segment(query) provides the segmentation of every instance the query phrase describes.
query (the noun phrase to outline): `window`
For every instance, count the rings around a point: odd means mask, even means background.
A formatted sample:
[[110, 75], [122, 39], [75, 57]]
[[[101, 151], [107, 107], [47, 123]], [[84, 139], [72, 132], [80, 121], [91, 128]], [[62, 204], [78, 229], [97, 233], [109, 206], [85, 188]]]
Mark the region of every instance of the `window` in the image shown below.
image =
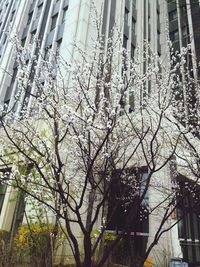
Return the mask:
[[129, 111], [130, 113], [134, 111], [135, 107], [135, 101], [134, 94], [132, 91], [129, 95]]
[[132, 23], [131, 27], [132, 25], [131, 31], [132, 29], [132, 34], [136, 33], [135, 32], [135, 28], [136, 22], [134, 18], [132, 16]]
[[157, 31], [157, 50], [159, 57], [161, 54], [161, 45], [160, 38], [161, 40], [160, 35], [161, 37], [160, 31]]
[[177, 180], [179, 186], [178, 193], [177, 201], [178, 211], [178, 219], [180, 220], [178, 224], [178, 232], [180, 240], [180, 244], [182, 249], [184, 260], [188, 262], [192, 266], [199, 266], [200, 262], [200, 204], [200, 189], [199, 185], [192, 181], [184, 177], [182, 177]]
[[176, 20], [177, 20], [177, 10], [176, 9], [170, 12], [169, 13], [169, 20], [170, 22]]
[[14, 233], [16, 233], [23, 220], [25, 208], [25, 196], [23, 192], [19, 192], [19, 194], [16, 205], [15, 210], [16, 208], [16, 217], [14, 217], [13, 224], [13, 229]]
[[38, 6], [38, 11], [37, 12], [36, 19], [40, 17], [42, 11], [43, 3], [42, 4]]
[[5, 33], [3, 39], [3, 44], [5, 44], [7, 39], [7, 35]]
[[6, 191], [6, 185], [1, 182], [0, 183], [0, 214], [3, 206], [3, 204], [4, 200]]
[[183, 5], [180, 10], [182, 16], [186, 15], [187, 13], [187, 9], [185, 5]]
[[15, 10], [11, 13], [10, 22], [12, 22], [14, 17], [15, 11]]
[[29, 13], [27, 24], [28, 26], [30, 24], [32, 19], [33, 14], [33, 10], [31, 13]]
[[58, 14], [57, 14], [53, 16], [52, 19], [50, 31], [51, 31], [56, 27], [57, 17], [58, 19]]
[[[8, 107], [10, 100], [11, 96], [15, 82], [16, 81], [17, 71], [18, 71], [17, 67], [13, 69], [12, 79], [9, 87], [7, 88], [6, 93], [4, 99], [4, 105], [5, 103]], [[6, 106], [5, 109], [7, 108]]]
[[123, 37], [123, 47], [126, 48], [127, 48], [128, 38], [125, 34]]
[[127, 8], [125, 8], [124, 19], [127, 24], [128, 24], [128, 22], [129, 12]]
[[67, 9], [68, 11], [68, 5], [67, 7], [63, 9], [62, 23], [64, 23], [66, 19]]
[[26, 37], [22, 39], [21, 42], [21, 46], [24, 47], [26, 41]]
[[50, 47], [46, 47], [44, 53], [44, 60], [48, 61], [49, 60], [52, 47], [53, 46], [48, 46]]
[[56, 55], [59, 55], [60, 53], [60, 49], [62, 41], [62, 39], [59, 39], [57, 42]]
[[183, 38], [187, 37], [189, 33], [189, 27], [188, 26], [184, 26], [182, 29], [182, 34]]
[[35, 39], [36, 30], [32, 32], [31, 35], [30, 40], [30, 44], [34, 44], [33, 43]]
[[171, 32], [170, 35], [170, 39], [173, 43], [174, 42], [179, 40], [179, 34], [178, 30]]
[[0, 173], [0, 214], [3, 206], [3, 204], [6, 192], [7, 184], [6, 185], [6, 180], [9, 178], [10, 170], [1, 170]]
[[132, 43], [131, 46], [131, 58], [133, 61], [135, 52], [135, 47]]
[[[108, 202], [108, 216], [107, 229], [120, 231], [126, 229], [127, 224], [131, 223], [131, 231], [135, 232], [144, 233], [148, 233], [149, 230], [148, 225], [147, 211], [148, 209], [148, 195], [147, 193], [141, 204], [140, 198], [143, 194], [148, 176], [147, 171], [141, 170], [137, 171], [133, 168], [122, 171], [117, 169], [113, 174], [112, 179], [110, 183], [110, 194]], [[135, 223], [131, 222], [132, 219]]]
[[[113, 262], [116, 263], [125, 265], [128, 262], [122, 262], [119, 256], [121, 249], [121, 253], [125, 253], [129, 249], [125, 249], [130, 243], [134, 242], [135, 252], [138, 257], [142, 257], [146, 250], [146, 248], [149, 230], [148, 205], [148, 192], [142, 202], [140, 198], [144, 191], [148, 176], [147, 169], [143, 169], [137, 170], [132, 168], [121, 171], [122, 170], [118, 170], [114, 171], [109, 185], [110, 187], [110, 194], [108, 200], [108, 207], [107, 222], [106, 229], [110, 231], [114, 231], [115, 233], [119, 233], [122, 231], [129, 232], [129, 235], [123, 237], [123, 247], [118, 247], [112, 257]], [[131, 256], [127, 253], [123, 260], [127, 260]]]

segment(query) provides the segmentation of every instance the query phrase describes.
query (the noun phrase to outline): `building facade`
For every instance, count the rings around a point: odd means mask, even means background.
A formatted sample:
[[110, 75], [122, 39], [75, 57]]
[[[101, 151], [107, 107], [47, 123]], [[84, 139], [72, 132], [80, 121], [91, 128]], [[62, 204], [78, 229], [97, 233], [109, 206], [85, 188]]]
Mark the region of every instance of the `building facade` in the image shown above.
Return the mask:
[[[200, 5], [199, 1], [194, 0], [168, 0], [169, 35], [174, 51], [181, 51], [181, 48], [190, 46], [190, 52], [186, 59], [185, 63], [189, 70], [189, 75], [192, 79], [185, 77], [182, 73], [180, 74], [182, 86], [178, 90], [178, 97], [183, 104], [182, 107], [185, 114], [183, 120], [180, 119], [185, 126], [194, 130], [199, 125], [198, 116], [196, 116], [199, 112], [199, 79], [200, 41], [199, 43], [200, 33], [199, 29], [200, 25], [199, 21], [200, 11]], [[190, 263], [191, 266], [198, 266], [200, 259], [199, 250], [200, 252], [199, 241], [199, 219], [198, 210], [194, 211], [194, 208], [189, 208], [189, 207], [194, 201], [191, 194], [185, 203], [184, 199], [178, 211], [178, 216], [184, 213], [188, 213], [179, 224], [178, 231], [179, 239], [184, 260]], [[194, 131], [198, 137], [198, 131]], [[185, 179], [190, 183], [192, 181]], [[188, 208], [190, 209], [189, 213], [187, 212]], [[182, 190], [188, 190], [183, 188], [182, 188]]]
[[[199, 61], [200, 57], [199, 28], [199, 22], [200, 8], [199, 1], [188, 1], [184, 0], [176, 1], [169, 1], [168, 2], [169, 30], [170, 40], [172, 41], [172, 45], [175, 51], [181, 51], [181, 48], [190, 45], [190, 49], [191, 53], [187, 58], [187, 64], [190, 71], [190, 75], [194, 80], [194, 84], [190, 83], [187, 77], [182, 76], [182, 82], [183, 84], [182, 89], [178, 89], [178, 93], [181, 99], [182, 98], [184, 103], [183, 107], [185, 114], [185, 123], [191, 126], [198, 127], [199, 122], [194, 113], [198, 113], [199, 108], [199, 89], [195, 88], [195, 84], [199, 84]], [[188, 90], [189, 86], [186, 86], [185, 90], [185, 84], [190, 84], [191, 86], [190, 90]]]
[[[92, 12], [94, 8], [92, 1], [84, 0], [9, 0], [0, 0], [0, 99], [0, 103], [13, 110], [19, 114], [24, 104], [31, 106], [34, 100], [31, 96], [35, 94], [36, 87], [26, 88], [27, 94], [22, 95], [16, 102], [17, 86], [18, 64], [16, 60], [16, 56], [13, 43], [18, 37], [23, 48], [31, 47], [32, 53], [37, 59], [37, 66], [33, 66], [28, 57], [25, 64], [29, 65], [30, 73], [30, 79], [34, 80], [34, 76], [40, 71], [40, 65], [43, 60], [48, 59], [52, 52], [60, 54], [65, 60], [69, 61], [77, 56], [74, 47], [74, 43], [86, 50], [90, 50], [90, 41], [94, 32]], [[179, 49], [183, 46], [191, 42], [192, 51], [197, 58], [200, 57], [200, 51], [198, 14], [199, 2], [186, 0], [167, 1], [163, 0], [96, 0], [94, 3], [98, 14], [102, 16], [102, 23], [101, 32], [103, 35], [105, 46], [107, 45], [107, 41], [111, 34], [113, 27], [117, 27], [120, 31], [122, 40], [121, 45], [128, 51], [129, 55], [133, 60], [137, 52], [139, 46], [141, 53], [145, 50], [144, 40], [149, 43], [152, 50], [162, 58], [166, 58], [168, 51], [166, 44], [166, 30], [167, 20], [169, 17], [169, 27], [170, 37], [175, 49]], [[161, 253], [160, 251], [161, 259], [164, 248], [169, 258], [176, 257], [183, 257], [183, 259], [196, 265], [200, 261], [199, 248], [199, 230], [192, 230], [193, 236], [183, 237], [194, 221], [191, 218], [198, 215], [191, 212], [188, 221], [184, 221], [184, 231], [175, 227], [165, 235], [160, 244]], [[16, 195], [16, 190], [0, 185], [0, 229], [10, 231], [15, 228], [22, 222], [24, 206], [23, 202], [17, 202], [11, 201]], [[147, 224], [149, 229], [139, 231], [144, 240], [145, 238], [145, 244], [149, 242], [147, 237], [154, 238], [154, 228], [157, 219], [151, 218]], [[132, 96], [130, 95], [129, 106], [132, 111], [135, 104]], [[200, 223], [198, 217], [192, 229], [198, 229]], [[141, 73], [145, 73], [146, 63], [140, 65], [140, 69]], [[170, 178], [169, 170], [163, 171], [163, 176]], [[192, 61], [193, 69], [197, 71], [196, 61]], [[40, 49], [35, 44], [37, 39], [40, 44]], [[156, 260], [157, 256], [155, 252], [151, 256]], [[173, 224], [177, 217], [168, 222]], [[194, 72], [194, 76], [198, 78], [198, 72]], [[2, 164], [1, 169], [5, 173], [5, 168]], [[150, 197], [153, 202], [155, 196]], [[182, 212], [182, 206], [178, 212]]]

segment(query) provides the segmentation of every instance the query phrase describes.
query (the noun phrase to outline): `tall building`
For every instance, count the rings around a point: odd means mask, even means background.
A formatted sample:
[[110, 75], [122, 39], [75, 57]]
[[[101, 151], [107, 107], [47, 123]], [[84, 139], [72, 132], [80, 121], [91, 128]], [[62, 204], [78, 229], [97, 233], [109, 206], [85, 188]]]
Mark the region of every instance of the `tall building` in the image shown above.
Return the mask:
[[[56, 51], [60, 50], [61, 55], [65, 57], [70, 55], [73, 57], [74, 50], [72, 41], [87, 47], [91, 38], [92, 26], [90, 11], [91, 7], [91, 1], [66, 1], [68, 0], [60, 1], [19, 1], [15, 1], [3, 1], [1, 6], [0, 15], [1, 38], [0, 41], [1, 71], [0, 75], [1, 89], [0, 96], [1, 102], [12, 106], [16, 92], [16, 85], [15, 78], [17, 74], [17, 65], [13, 56], [13, 44], [10, 42], [16, 33], [21, 40], [23, 47], [33, 42], [34, 38], [40, 40], [40, 55], [36, 56], [46, 58], [49, 50]], [[161, 54], [161, 44], [162, 40], [161, 33], [162, 22], [164, 11], [164, 1], [147, 1], [118, 1], [102, 1], [95, 1], [96, 8], [99, 10], [103, 9], [103, 16], [102, 31], [106, 41], [114, 25], [123, 30], [122, 37], [123, 41], [123, 45], [130, 53], [131, 57], [134, 57], [135, 49], [138, 45], [142, 51], [144, 39], [150, 42], [153, 50]]]
[[[168, 0], [168, 2], [169, 35], [174, 52], [179, 51], [184, 47], [190, 46], [188, 55], [184, 64], [187, 65], [189, 72], [189, 78], [182, 73], [177, 73], [181, 78], [182, 87], [176, 88], [178, 97], [177, 101], [181, 101], [183, 112], [185, 113], [184, 117], [178, 119], [187, 127], [193, 130], [195, 135], [199, 137], [199, 130], [195, 131], [199, 126], [198, 113], [199, 115], [199, 80], [200, 74], [199, 70], [200, 54], [200, 24], [199, 20], [200, 16], [200, 2], [197, 0]], [[199, 225], [198, 212], [194, 211], [190, 206], [194, 200], [192, 194], [186, 202], [182, 201], [182, 206], [179, 211], [179, 216], [187, 211], [188, 207], [190, 211], [185, 218], [181, 222], [179, 225], [179, 232], [178, 232], [181, 248], [185, 261], [189, 262], [191, 267], [199, 265], [200, 258], [200, 254]], [[186, 179], [189, 184], [191, 184], [191, 180]], [[187, 190], [182, 187], [182, 190]], [[192, 80], [189, 80], [191, 76]]]
[[[93, 3], [89, 0], [0, 0], [0, 103], [5, 104], [16, 112], [20, 112], [23, 103], [30, 105], [32, 100], [30, 96], [36, 92], [34, 86], [26, 89], [27, 94], [21, 96], [21, 98], [16, 103], [17, 87], [18, 64], [16, 60], [16, 52], [13, 47], [13, 43], [18, 37], [23, 47], [31, 47], [33, 55], [37, 56], [37, 66], [32, 66], [27, 57], [26, 65], [30, 64], [30, 79], [34, 80], [34, 76], [40, 70], [40, 66], [42, 59], [47, 59], [50, 52], [59, 53], [64, 59], [69, 60], [77, 56], [74, 47], [74, 42], [84, 49], [89, 50], [91, 37], [94, 32], [92, 13]], [[136, 48], [139, 47], [141, 52], [145, 50], [144, 39], [149, 43], [152, 50], [159, 55], [164, 58], [168, 50], [166, 47], [166, 22], [168, 14], [169, 16], [169, 25], [170, 37], [176, 50], [191, 42], [192, 44], [192, 49], [197, 57], [200, 57], [200, 47], [198, 27], [198, 10], [196, 6], [198, 1], [180, 0], [173, 1], [159, 0], [95, 0], [94, 3], [99, 14], [102, 12], [102, 22], [101, 33], [103, 34], [105, 46], [107, 45], [107, 41], [111, 34], [112, 28], [116, 26], [120, 30], [122, 46], [127, 49], [130, 57], [134, 58], [136, 52]], [[194, 234], [187, 248], [184, 247], [185, 235], [193, 222], [192, 217], [198, 215], [192, 213], [188, 221], [184, 221], [184, 231], [178, 234], [178, 228], [174, 227], [175, 228], [167, 233], [161, 244], [170, 256], [168, 257], [177, 257], [183, 255], [184, 259], [193, 263], [200, 262], [199, 247], [199, 235], [198, 242], [196, 237], [199, 233], [199, 230], [192, 230]], [[15, 190], [11, 190], [0, 184], [0, 229], [11, 231], [17, 227], [23, 219], [23, 202], [17, 202], [11, 201], [16, 194]], [[147, 244], [148, 236], [154, 237], [154, 224], [156, 220], [151, 219], [145, 224], [146, 229], [141, 229], [140, 234]], [[134, 102], [130, 94], [129, 104], [132, 111], [134, 108]], [[145, 63], [140, 65], [141, 73], [145, 73]], [[35, 44], [35, 40], [39, 40], [40, 46], [39, 51]], [[200, 222], [197, 220], [198, 228], [195, 224], [192, 229], [199, 229]], [[5, 171], [3, 166], [1, 166], [1, 172]], [[194, 243], [198, 245], [193, 249]], [[191, 252], [192, 254], [195, 258], [190, 257]], [[182, 242], [180, 245], [179, 238]], [[194, 60], [191, 64], [195, 64]], [[190, 235], [187, 239], [191, 239]], [[180, 208], [181, 213], [183, 209]], [[194, 2], [195, 6], [191, 3]]]
[[169, 32], [172, 43], [175, 50], [179, 50], [183, 47], [185, 47], [189, 44], [191, 44], [191, 52], [193, 53], [194, 59], [192, 62], [192, 67], [194, 71], [194, 75], [197, 75], [197, 65], [195, 60], [199, 61], [200, 57], [200, 39], [199, 24], [200, 4], [198, 0], [168, 0], [168, 5], [169, 27]]
[[[198, 127], [199, 122], [194, 113], [198, 113], [199, 107], [199, 89], [194, 85], [199, 83], [199, 77], [200, 45], [200, 33], [199, 29], [200, 25], [199, 23], [200, 9], [200, 4], [198, 0], [168, 0], [168, 7], [169, 29], [169, 35], [173, 45], [174, 51], [180, 51], [182, 47], [187, 47], [189, 44], [191, 47], [190, 49], [191, 53], [187, 59], [187, 65], [190, 70], [190, 74], [195, 82], [191, 87], [189, 91], [189, 82], [186, 77], [182, 77], [183, 84], [182, 89], [179, 88], [178, 90], [180, 98], [182, 98], [184, 103], [185, 119], [184, 123]], [[184, 82], [187, 84], [186, 89], [184, 89]]]

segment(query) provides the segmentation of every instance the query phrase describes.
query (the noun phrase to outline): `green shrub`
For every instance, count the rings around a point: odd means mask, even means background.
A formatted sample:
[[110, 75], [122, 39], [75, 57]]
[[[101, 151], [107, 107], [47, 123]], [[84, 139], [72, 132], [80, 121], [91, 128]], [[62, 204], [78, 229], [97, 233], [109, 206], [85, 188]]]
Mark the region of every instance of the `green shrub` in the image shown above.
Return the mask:
[[10, 256], [11, 256], [9, 252], [10, 238], [10, 233], [6, 231], [2, 230], [0, 230], [0, 266], [4, 266], [5, 267], [9, 266], [9, 264]]
[[27, 225], [23, 225], [19, 228], [15, 237], [14, 240], [13, 248], [14, 248], [18, 264], [19, 263], [29, 263], [33, 266], [36, 267], [40, 267], [51, 266], [52, 262], [52, 249], [51, 240], [53, 228], [53, 225], [41, 224], [40, 224], [34, 223], [36, 224]]

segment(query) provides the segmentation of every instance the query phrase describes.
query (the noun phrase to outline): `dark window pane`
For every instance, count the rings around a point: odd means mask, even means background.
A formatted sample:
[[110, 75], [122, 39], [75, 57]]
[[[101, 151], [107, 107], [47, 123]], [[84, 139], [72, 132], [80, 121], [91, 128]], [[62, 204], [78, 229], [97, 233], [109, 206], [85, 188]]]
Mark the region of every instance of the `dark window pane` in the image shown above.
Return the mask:
[[29, 12], [28, 20], [27, 24], [29, 25], [31, 22], [33, 14], [33, 10], [30, 14]]
[[171, 32], [170, 35], [170, 40], [174, 42], [174, 41], [178, 41], [179, 39], [179, 34], [178, 30]]
[[128, 22], [129, 12], [127, 8], [125, 8], [124, 19], [127, 24], [128, 24]]
[[174, 11], [169, 12], [169, 21], [177, 20], [177, 10], [172, 10]]
[[53, 16], [52, 19], [51, 27], [50, 31], [52, 31], [56, 26], [58, 15], [59, 14], [57, 14]]
[[64, 9], [63, 10], [62, 23], [64, 23], [66, 19], [67, 14], [68, 6]]
[[123, 37], [123, 47], [126, 48], [127, 48], [128, 38], [125, 34]]

